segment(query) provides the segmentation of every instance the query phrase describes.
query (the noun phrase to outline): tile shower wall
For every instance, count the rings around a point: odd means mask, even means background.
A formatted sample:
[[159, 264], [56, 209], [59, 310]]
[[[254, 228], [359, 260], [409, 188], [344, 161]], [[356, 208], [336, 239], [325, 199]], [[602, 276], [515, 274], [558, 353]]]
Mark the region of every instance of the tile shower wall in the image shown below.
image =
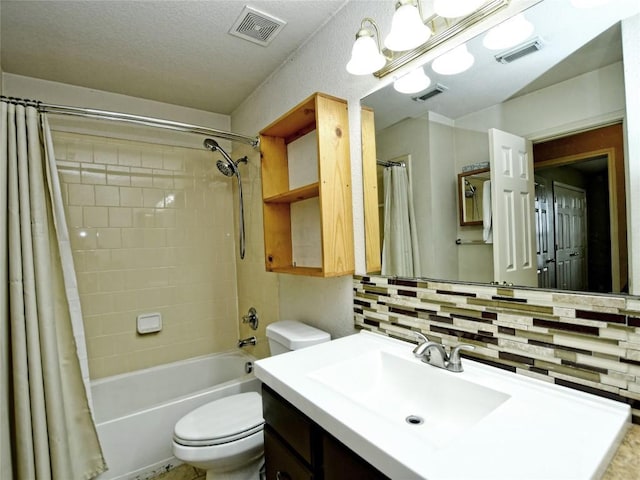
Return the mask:
[[416, 341], [412, 331], [419, 331], [449, 346], [462, 342], [474, 345], [476, 349], [463, 355], [482, 362], [511, 371], [631, 404], [634, 423], [640, 423], [640, 298], [544, 291], [376, 277], [354, 277], [354, 310], [356, 327], [374, 331], [402, 339]]
[[[237, 339], [237, 291], [235, 265], [232, 182], [218, 173], [212, 153], [208, 151], [57, 132], [54, 136], [54, 144], [62, 187], [83, 313], [91, 379], [103, 377], [204, 354], [233, 348]], [[152, 312], [161, 312], [164, 327], [160, 333], [141, 335], [136, 333], [136, 315]]]

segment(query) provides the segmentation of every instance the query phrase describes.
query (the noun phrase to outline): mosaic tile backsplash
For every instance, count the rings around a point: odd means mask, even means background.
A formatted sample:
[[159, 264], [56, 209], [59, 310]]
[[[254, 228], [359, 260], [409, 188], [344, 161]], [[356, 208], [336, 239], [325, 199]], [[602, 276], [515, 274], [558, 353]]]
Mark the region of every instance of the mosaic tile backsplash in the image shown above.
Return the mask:
[[354, 314], [356, 327], [415, 342], [413, 331], [422, 332], [431, 339], [450, 346], [463, 342], [476, 346], [473, 352], [464, 352], [463, 356], [503, 369], [626, 403], [631, 405], [634, 423], [640, 424], [640, 298], [512, 288], [369, 276], [354, 276]]

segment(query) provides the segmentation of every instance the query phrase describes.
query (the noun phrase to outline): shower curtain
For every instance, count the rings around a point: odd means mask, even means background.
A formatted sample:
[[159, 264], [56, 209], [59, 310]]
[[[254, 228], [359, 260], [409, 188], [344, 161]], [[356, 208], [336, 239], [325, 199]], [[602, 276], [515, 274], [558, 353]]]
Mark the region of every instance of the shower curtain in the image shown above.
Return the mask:
[[23, 480], [64, 480], [89, 479], [106, 470], [84, 385], [71, 321], [80, 316], [79, 305], [57, 173], [47, 118], [34, 107], [2, 101], [0, 105], [0, 270], [3, 286], [0, 293], [0, 478]]
[[393, 275], [407, 277], [420, 277], [420, 262], [413, 199], [407, 171], [404, 165], [386, 166], [383, 173], [384, 193], [384, 230], [382, 260], [382, 275]]

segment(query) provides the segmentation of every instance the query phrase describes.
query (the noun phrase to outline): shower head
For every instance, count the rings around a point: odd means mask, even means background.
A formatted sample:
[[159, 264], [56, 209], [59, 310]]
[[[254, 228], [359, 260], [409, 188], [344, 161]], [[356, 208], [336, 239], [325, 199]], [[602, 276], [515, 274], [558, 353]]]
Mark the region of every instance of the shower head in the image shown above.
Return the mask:
[[247, 157], [244, 157], [235, 162], [231, 158], [226, 152], [214, 139], [206, 138], [203, 143], [204, 147], [214, 152], [219, 151], [224, 158], [224, 160], [219, 160], [215, 163], [221, 173], [228, 177], [239, 176], [239, 171], [237, 167], [240, 162], [247, 163]]
[[218, 170], [227, 177], [231, 177], [237, 174], [237, 170], [235, 164], [226, 159], [224, 160], [218, 160], [216, 163]]
[[216, 151], [220, 148], [218, 143], [213, 139], [210, 138], [206, 138], [203, 143], [204, 147], [210, 150], [215, 152]]

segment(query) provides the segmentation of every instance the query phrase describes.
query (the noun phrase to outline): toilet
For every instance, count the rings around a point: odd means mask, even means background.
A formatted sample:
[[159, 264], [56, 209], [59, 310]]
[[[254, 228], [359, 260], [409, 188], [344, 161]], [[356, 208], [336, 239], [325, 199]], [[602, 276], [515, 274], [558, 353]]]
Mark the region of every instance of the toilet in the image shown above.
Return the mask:
[[[176, 458], [186, 463], [206, 471], [206, 480], [257, 480], [263, 460], [263, 428], [262, 403], [260, 394], [256, 392], [247, 392], [226, 397], [206, 404], [192, 411], [180, 419], [174, 427], [173, 452]], [[328, 333], [300, 322], [286, 320], [269, 324], [266, 329], [270, 354], [275, 355], [329, 341], [331, 337]]]

